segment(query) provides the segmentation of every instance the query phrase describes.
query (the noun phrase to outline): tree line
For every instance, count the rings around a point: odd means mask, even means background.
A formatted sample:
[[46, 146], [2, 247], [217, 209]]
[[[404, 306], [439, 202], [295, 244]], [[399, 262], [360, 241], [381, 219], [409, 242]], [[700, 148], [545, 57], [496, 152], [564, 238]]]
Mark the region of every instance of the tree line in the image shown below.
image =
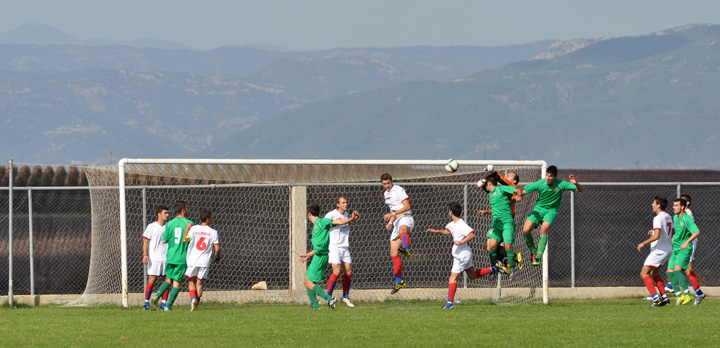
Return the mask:
[[[41, 165], [35, 165], [32, 169], [27, 165], [21, 167], [13, 166], [13, 186], [24, 187], [49, 186], [61, 187], [84, 186], [88, 186], [88, 181], [85, 172], [76, 166], [71, 166], [67, 169], [64, 165], [60, 165], [55, 169], [51, 166], [47, 166], [43, 169]], [[10, 173], [7, 166], [0, 166], [0, 186], [5, 187], [9, 187]]]

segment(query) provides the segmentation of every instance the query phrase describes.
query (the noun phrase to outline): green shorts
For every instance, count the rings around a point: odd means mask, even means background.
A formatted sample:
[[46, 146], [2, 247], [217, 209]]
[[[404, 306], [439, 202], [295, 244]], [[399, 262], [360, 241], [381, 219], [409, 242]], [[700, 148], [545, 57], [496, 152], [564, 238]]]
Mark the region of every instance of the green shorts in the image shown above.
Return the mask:
[[328, 254], [322, 255], [315, 254], [306, 272], [306, 279], [316, 283], [321, 283], [323, 278], [324, 272], [328, 265]]
[[532, 221], [538, 228], [543, 221], [547, 222], [552, 225], [558, 214], [558, 209], [545, 208], [536, 206], [527, 218], [528, 221]]
[[668, 263], [668, 269], [674, 269], [676, 265], [680, 266], [683, 270], [687, 269], [691, 255], [693, 250], [692, 245], [690, 245], [684, 250], [680, 249], [674, 250], [670, 259]]
[[187, 264], [175, 264], [167, 263], [165, 271], [167, 280], [169, 279], [181, 282], [184, 280], [184, 275], [187, 268]]
[[502, 220], [493, 220], [491, 228], [488, 232], [486, 236], [495, 240], [499, 243], [514, 243], [514, 220], [510, 219], [504, 221]]

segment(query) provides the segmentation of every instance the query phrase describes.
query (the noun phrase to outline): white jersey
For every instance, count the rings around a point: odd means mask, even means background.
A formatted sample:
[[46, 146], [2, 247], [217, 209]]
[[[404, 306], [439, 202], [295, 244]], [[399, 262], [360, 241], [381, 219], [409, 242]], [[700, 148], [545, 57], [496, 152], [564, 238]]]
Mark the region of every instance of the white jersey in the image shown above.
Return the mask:
[[661, 213], [655, 216], [653, 220], [653, 230], [660, 229], [659, 233], [660, 233], [658, 240], [651, 243], [651, 252], [655, 250], [660, 250], [664, 251], [671, 252], [673, 248], [672, 249], [671, 235], [674, 228], [673, 225], [673, 219], [670, 215], [665, 212], [661, 212]]
[[[329, 229], [329, 234], [330, 246], [343, 247], [349, 247], [349, 238], [350, 228], [348, 223], [343, 225], [335, 225]], [[348, 219], [348, 212], [346, 211], [342, 214], [339, 213], [337, 209], [329, 212], [324, 217], [332, 220], [343, 219]]]
[[162, 243], [162, 237], [165, 229], [165, 225], [161, 225], [156, 222], [152, 222], [154, 223], [149, 224], [143, 234], [143, 238], [144, 238], [150, 241], [148, 247], [148, 257], [150, 261], [159, 262], [165, 262], [168, 245], [166, 243]]
[[[445, 228], [450, 231], [453, 237], [453, 241], [461, 241], [470, 234], [475, 232], [474, 230], [466, 224], [464, 220], [460, 219], [456, 222], [451, 222], [447, 224]], [[453, 257], [459, 257], [472, 254], [470, 247], [466, 244], [457, 245], [453, 244], [452, 253]]]
[[[404, 207], [403, 202], [409, 198], [404, 189], [397, 185], [393, 185], [390, 191], [385, 190], [384, 195], [385, 204], [389, 207], [390, 211], [393, 212], [400, 210]], [[409, 210], [403, 214], [411, 217], [412, 213], [411, 210]]]
[[214, 255], [214, 247], [209, 246], [219, 245], [219, 239], [217, 231], [208, 226], [195, 225], [191, 227], [188, 233], [190, 240], [187, 251], [186, 261], [188, 266], [203, 267], [209, 267], [211, 263], [211, 256]]

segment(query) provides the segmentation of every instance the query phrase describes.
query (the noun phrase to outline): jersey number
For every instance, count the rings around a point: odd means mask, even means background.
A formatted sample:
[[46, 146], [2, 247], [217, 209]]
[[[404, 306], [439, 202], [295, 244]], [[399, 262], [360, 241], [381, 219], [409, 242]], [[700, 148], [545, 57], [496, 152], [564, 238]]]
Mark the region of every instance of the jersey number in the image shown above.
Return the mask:
[[207, 247], [207, 245], [205, 237], [201, 237], [196, 244], [196, 249], [200, 251], [204, 251]]
[[180, 244], [180, 243], [182, 236], [182, 228], [178, 227], [179, 228], [175, 228], [174, 232], [175, 240], [175, 244]]
[[667, 225], [667, 233], [668, 237], [671, 237], [672, 235], [672, 223], [668, 222]]

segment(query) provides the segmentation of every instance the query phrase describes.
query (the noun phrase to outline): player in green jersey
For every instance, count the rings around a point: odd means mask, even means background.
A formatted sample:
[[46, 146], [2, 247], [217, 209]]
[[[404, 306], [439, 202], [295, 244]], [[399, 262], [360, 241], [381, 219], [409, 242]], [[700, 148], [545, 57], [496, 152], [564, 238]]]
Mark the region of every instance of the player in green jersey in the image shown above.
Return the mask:
[[514, 237], [514, 220], [512, 214], [510, 201], [515, 192], [515, 187], [505, 185], [499, 186], [496, 178], [492, 176], [487, 176], [483, 188], [488, 194], [488, 199], [491, 206], [491, 210], [481, 210], [478, 215], [492, 214], [492, 224], [491, 228], [487, 234], [487, 249], [490, 255], [490, 262], [493, 267], [497, 264], [498, 258], [497, 251], [499, 244], [504, 242], [505, 248], [509, 265], [509, 269], [502, 267], [509, 276], [509, 280], [513, 280], [515, 276], [515, 254], [513, 249]]
[[304, 284], [313, 309], [320, 309], [317, 299], [317, 295], [328, 301], [328, 305], [330, 309], [335, 309], [336, 298], [329, 295], [317, 283], [322, 281], [323, 274], [328, 264], [329, 242], [329, 229], [334, 225], [343, 225], [354, 221], [359, 218], [359, 213], [355, 210], [349, 218], [332, 220], [328, 218], [319, 218], [320, 212], [320, 207], [316, 204], [312, 204], [308, 206], [308, 219], [313, 225], [311, 243], [314, 249], [298, 258], [302, 262], [306, 262], [311, 256], [313, 258], [307, 270]]
[[[526, 185], [522, 190], [518, 189], [520, 196], [536, 191], [540, 193], [535, 207], [528, 217], [523, 227], [523, 232], [527, 244], [532, 254], [532, 266], [539, 266], [545, 249], [547, 244], [547, 234], [558, 213], [561, 202], [563, 191], [568, 190], [578, 192], [582, 192], [583, 188], [578, 182], [573, 174], [569, 175], [569, 182], [557, 179], [558, 170], [556, 166], [552, 165], [546, 169], [546, 177], [533, 183]], [[532, 231], [540, 225], [540, 239], [537, 249], [532, 235]]]
[[166, 224], [162, 239], [163, 244], [167, 242], [168, 246], [166, 257], [166, 280], [161, 286], [156, 297], [151, 300], [150, 306], [151, 310], [155, 310], [157, 301], [160, 299], [161, 294], [172, 285], [165, 310], [170, 310], [180, 290], [180, 286], [184, 278], [184, 274], [187, 267], [186, 262], [186, 258], [188, 243], [183, 237], [192, 226], [192, 222], [186, 218], [188, 211], [188, 207], [185, 201], [177, 201], [174, 206], [177, 216]]
[[693, 249], [692, 241], [696, 239], [700, 234], [699, 230], [694, 221], [685, 211], [687, 203], [683, 198], [678, 198], [673, 201], [673, 209], [674, 213], [673, 220], [674, 229], [673, 242], [673, 252], [668, 264], [667, 276], [671, 279], [677, 300], [676, 305], [690, 303], [693, 299], [689, 292], [688, 284], [682, 272], [687, 268]]

